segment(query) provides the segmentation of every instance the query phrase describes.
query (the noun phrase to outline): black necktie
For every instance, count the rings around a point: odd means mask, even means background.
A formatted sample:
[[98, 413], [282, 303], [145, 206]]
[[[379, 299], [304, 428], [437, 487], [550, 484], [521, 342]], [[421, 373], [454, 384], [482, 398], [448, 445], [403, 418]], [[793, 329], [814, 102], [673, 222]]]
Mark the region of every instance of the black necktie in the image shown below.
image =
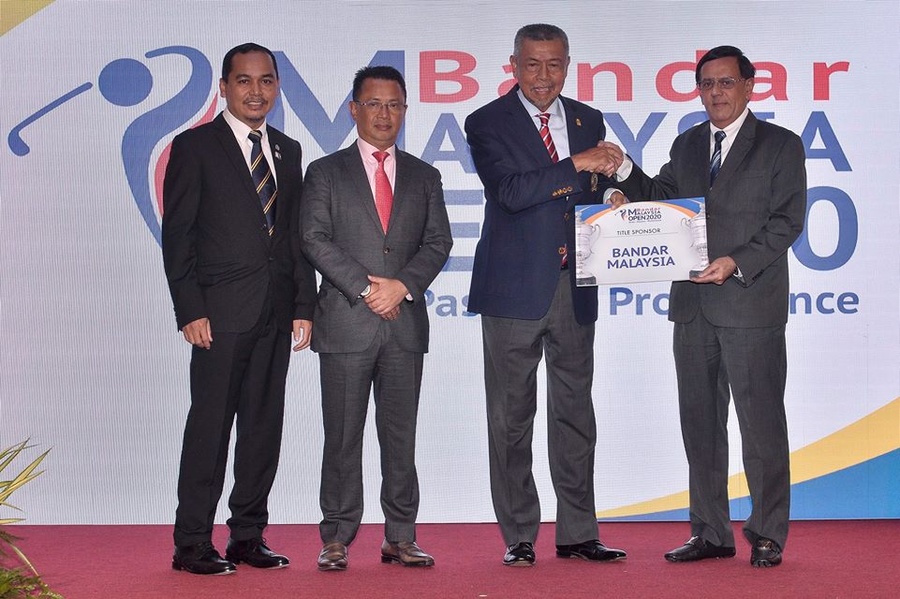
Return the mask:
[[715, 138], [715, 145], [709, 168], [710, 176], [710, 187], [712, 186], [717, 176], [721, 166], [721, 158], [722, 142], [726, 135], [724, 131], [717, 131], [714, 136]]
[[262, 151], [261, 143], [262, 133], [257, 130], [252, 130], [248, 136], [252, 143], [251, 156], [251, 175], [258, 194], [265, 217], [269, 235], [273, 235], [275, 218], [275, 205], [277, 193], [276, 185], [267, 161]]

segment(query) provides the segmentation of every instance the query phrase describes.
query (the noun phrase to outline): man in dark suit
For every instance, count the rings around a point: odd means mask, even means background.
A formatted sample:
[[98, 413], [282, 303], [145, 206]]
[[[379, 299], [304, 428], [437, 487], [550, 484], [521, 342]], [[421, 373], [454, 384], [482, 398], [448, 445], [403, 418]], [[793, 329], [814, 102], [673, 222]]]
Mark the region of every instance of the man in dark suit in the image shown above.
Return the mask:
[[320, 496], [323, 518], [319, 529], [324, 546], [317, 561], [319, 570], [345, 570], [348, 564], [347, 547], [355, 538], [363, 512], [362, 447], [369, 394], [373, 386], [382, 471], [381, 503], [385, 518], [385, 538], [381, 550], [382, 562], [413, 566], [432, 566], [435, 560], [417, 546], [415, 530], [419, 496], [415, 459], [416, 422], [424, 355], [428, 351], [429, 329], [424, 293], [445, 264], [453, 243], [438, 170], [394, 146], [406, 113], [406, 87], [402, 75], [390, 66], [363, 67], [355, 76], [349, 109], [357, 127], [359, 139], [351, 146], [310, 164], [301, 205], [302, 249], [322, 277], [315, 315], [316, 335], [311, 348], [319, 354], [325, 439]]
[[[261, 569], [287, 566], [290, 560], [269, 550], [262, 536], [268, 520], [267, 501], [277, 468], [282, 430], [285, 387], [293, 332], [295, 352], [310, 345], [315, 293], [315, 272], [300, 253], [296, 220], [302, 181], [300, 144], [266, 124], [265, 118], [280, 93], [276, 60], [269, 50], [251, 42], [230, 50], [224, 58], [219, 90], [228, 107], [210, 123], [181, 133], [174, 140], [164, 182], [162, 236], [163, 259], [179, 328], [192, 347], [191, 372], [191, 405], [185, 428], [178, 485], [178, 506], [175, 519], [173, 568], [199, 574], [228, 574], [241, 562]], [[224, 560], [210, 543], [216, 507], [223, 488], [230, 434], [236, 416], [237, 424], [234, 464], [234, 486], [230, 496], [230, 536]]]
[[750, 564], [764, 568], [780, 564], [788, 530], [790, 492], [789, 451], [784, 402], [786, 374], [785, 324], [787, 320], [789, 287], [787, 250], [803, 230], [806, 207], [805, 154], [801, 138], [786, 129], [758, 120], [747, 107], [754, 87], [755, 68], [739, 49], [722, 45], [707, 52], [696, 65], [696, 80], [709, 120], [677, 136], [670, 152], [670, 162], [652, 179], [626, 159], [616, 175], [629, 198], [638, 200], [705, 196], [710, 266], [689, 281], [674, 282], [670, 294], [669, 320], [674, 322], [674, 351], [682, 431], [689, 468], [691, 537], [684, 545], [664, 555], [671, 562], [735, 556], [735, 544], [729, 516], [727, 419], [730, 388], [742, 434], [743, 459], [753, 508], [743, 530], [752, 547]]
[[518, 30], [510, 63], [518, 83], [510, 92], [474, 112], [466, 120], [465, 129], [475, 166], [485, 189], [486, 204], [481, 237], [475, 255], [468, 310], [482, 315], [491, 486], [494, 508], [507, 547], [503, 563], [512, 566], [530, 566], [535, 562], [534, 545], [542, 515], [532, 472], [532, 432], [536, 406], [536, 370], [545, 353], [548, 381], [548, 440], [551, 474], [558, 502], [556, 529], [557, 556], [605, 562], [626, 557], [624, 551], [605, 547], [598, 539], [593, 480], [596, 431], [592, 397], [594, 326], [598, 312], [597, 288], [576, 288], [574, 266], [569, 268], [568, 252], [575, 247], [574, 205], [624, 200], [605, 175], [612, 175], [621, 160], [621, 151], [596, 147], [606, 134], [601, 112], [561, 95], [570, 60], [567, 35], [559, 27], [537, 23]]

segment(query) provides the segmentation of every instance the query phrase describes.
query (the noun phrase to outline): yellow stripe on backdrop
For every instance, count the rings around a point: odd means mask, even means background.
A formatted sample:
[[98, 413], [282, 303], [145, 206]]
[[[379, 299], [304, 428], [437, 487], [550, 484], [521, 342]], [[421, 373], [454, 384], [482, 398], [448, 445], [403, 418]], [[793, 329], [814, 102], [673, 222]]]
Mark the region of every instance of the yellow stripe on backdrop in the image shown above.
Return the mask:
[[1, 36], [53, 2], [55, 0], [0, 0], [0, 34]]
[[[826, 437], [791, 453], [791, 483], [796, 484], [820, 477], [870, 460], [900, 448], [900, 396], [872, 413]], [[598, 512], [598, 518], [619, 518], [688, 508], [689, 496], [687, 490], [655, 499]], [[745, 474], [741, 472], [730, 477], [728, 482], [729, 500], [749, 496]]]

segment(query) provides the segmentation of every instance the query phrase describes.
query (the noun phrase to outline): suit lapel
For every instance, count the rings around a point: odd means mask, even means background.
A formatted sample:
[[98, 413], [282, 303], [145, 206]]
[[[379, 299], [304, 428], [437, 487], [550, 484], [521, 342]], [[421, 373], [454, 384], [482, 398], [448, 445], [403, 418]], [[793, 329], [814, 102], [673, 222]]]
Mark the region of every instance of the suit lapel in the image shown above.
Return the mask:
[[559, 98], [563, 104], [565, 112], [569, 150], [570, 155], [574, 155], [595, 145], [596, 139], [592, 138], [582, 125], [578, 107], [567, 99], [561, 96]]
[[410, 189], [415, 179], [415, 162], [412, 157], [398, 149], [396, 152], [396, 159], [395, 188], [393, 192], [393, 201], [391, 213], [391, 217], [389, 221], [388, 232], [394, 227], [395, 219], [398, 218], [407, 211], [406, 204], [410, 201], [415, 201], [418, 196], [410, 194], [408, 190]]
[[530, 113], [523, 105], [518, 96], [519, 87], [517, 83], [504, 97], [506, 101], [505, 107], [509, 114], [509, 119], [504, 119], [507, 124], [509, 139], [517, 139], [521, 141], [521, 145], [529, 153], [536, 164], [543, 166], [552, 164], [551, 160], [532, 116], [537, 113], [537, 108], [533, 108], [534, 112]]
[[[226, 155], [232, 168], [244, 185], [246, 192], [254, 198], [259, 205], [259, 200], [248, 168], [241, 148], [240, 148], [232, 130], [220, 112], [214, 122], [216, 126], [217, 135], [221, 144], [223, 151]], [[260, 213], [262, 209], [260, 206]]]
[[355, 143], [344, 150], [344, 172], [348, 175], [350, 183], [353, 187], [353, 192], [349, 196], [357, 199], [373, 224], [380, 232], [382, 228], [375, 204], [375, 201], [362, 160], [358, 145]]
[[[291, 192], [290, 185], [291, 177], [284, 171], [286, 163], [282, 156], [283, 152], [288, 151], [288, 147], [279, 131], [275, 130], [271, 127], [267, 127], [270, 150], [273, 158], [277, 189], [279, 198], [289, 198]], [[280, 203], [276, 200], [276, 211], [275, 234], [290, 230], [289, 214], [290, 210], [284, 201]], [[289, 156], [288, 165], [293, 164], [293, 157]]]
[[742, 163], [751, 149], [755, 139], [757, 118], [750, 112], [739, 130], [733, 142], [717, 176], [715, 188], [728, 188], [733, 177], [740, 169]]
[[685, 167], [688, 180], [684, 186], [686, 190], [697, 190], [696, 193], [681, 194], [685, 197], [693, 195], [704, 195], [709, 202], [709, 168], [710, 160], [709, 137], [709, 123], [707, 122], [696, 127], [693, 131], [689, 142], [690, 146], [685, 154], [688, 158], [689, 162]]
[[[244, 188], [248, 209], [258, 219], [263, 219], [262, 207], [249, 170], [242, 151], [231, 128], [220, 113], [215, 120], [217, 135], [231, 167]], [[264, 228], [260, 227], [260, 239], [267, 243], [271, 242], [271, 238]], [[276, 207], [276, 219], [278, 213]]]

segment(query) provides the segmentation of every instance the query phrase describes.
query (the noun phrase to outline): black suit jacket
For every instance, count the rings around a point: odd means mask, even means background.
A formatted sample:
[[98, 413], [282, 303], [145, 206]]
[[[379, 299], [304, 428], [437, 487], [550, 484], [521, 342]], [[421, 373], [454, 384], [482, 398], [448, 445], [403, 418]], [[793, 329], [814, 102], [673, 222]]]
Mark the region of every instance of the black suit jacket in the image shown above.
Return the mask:
[[302, 182], [300, 144], [268, 125], [268, 138], [275, 164], [278, 191], [274, 235], [268, 235], [261, 205], [241, 149], [223, 115], [219, 114], [212, 122], [181, 133], [173, 140], [163, 191], [162, 247], [164, 263], [179, 329], [202, 316], [208, 318], [213, 332], [245, 332], [256, 324], [269, 301], [279, 329], [290, 331], [293, 319], [312, 320], [315, 301], [315, 272], [300, 252], [297, 219]]
[[777, 326], [785, 323], [788, 315], [788, 249], [802, 231], [805, 219], [807, 187], [804, 150], [801, 139], [789, 130], [757, 119], [751, 112], [738, 132], [713, 186], [709, 187], [710, 127], [708, 120], [676, 137], [670, 152], [670, 160], [653, 179], [635, 166], [630, 176], [618, 184], [631, 200], [662, 199], [705, 196], [709, 260], [731, 255], [743, 275], [743, 281], [733, 276], [720, 285], [698, 284], [687, 281], [673, 283], [670, 296], [669, 320], [683, 323], [692, 321], [700, 309], [712, 325], [727, 327], [750, 327]]
[[[467, 310], [485, 315], [534, 320], [546, 315], [558, 284], [561, 258], [560, 248], [567, 246], [574, 257], [575, 239], [573, 209], [576, 204], [602, 203], [603, 193], [611, 184], [601, 175], [597, 190], [591, 191], [591, 173], [577, 173], [570, 158], [552, 162], [532, 118], [519, 101], [517, 84], [511, 91], [474, 112], [466, 119], [465, 128], [475, 167], [483, 184], [486, 203], [481, 236], [476, 249]], [[560, 95], [565, 110], [570, 154], [574, 155], [596, 145], [606, 135], [602, 112]], [[596, 321], [598, 309], [597, 287], [575, 287], [575, 268], [569, 268], [577, 321], [584, 324]]]

